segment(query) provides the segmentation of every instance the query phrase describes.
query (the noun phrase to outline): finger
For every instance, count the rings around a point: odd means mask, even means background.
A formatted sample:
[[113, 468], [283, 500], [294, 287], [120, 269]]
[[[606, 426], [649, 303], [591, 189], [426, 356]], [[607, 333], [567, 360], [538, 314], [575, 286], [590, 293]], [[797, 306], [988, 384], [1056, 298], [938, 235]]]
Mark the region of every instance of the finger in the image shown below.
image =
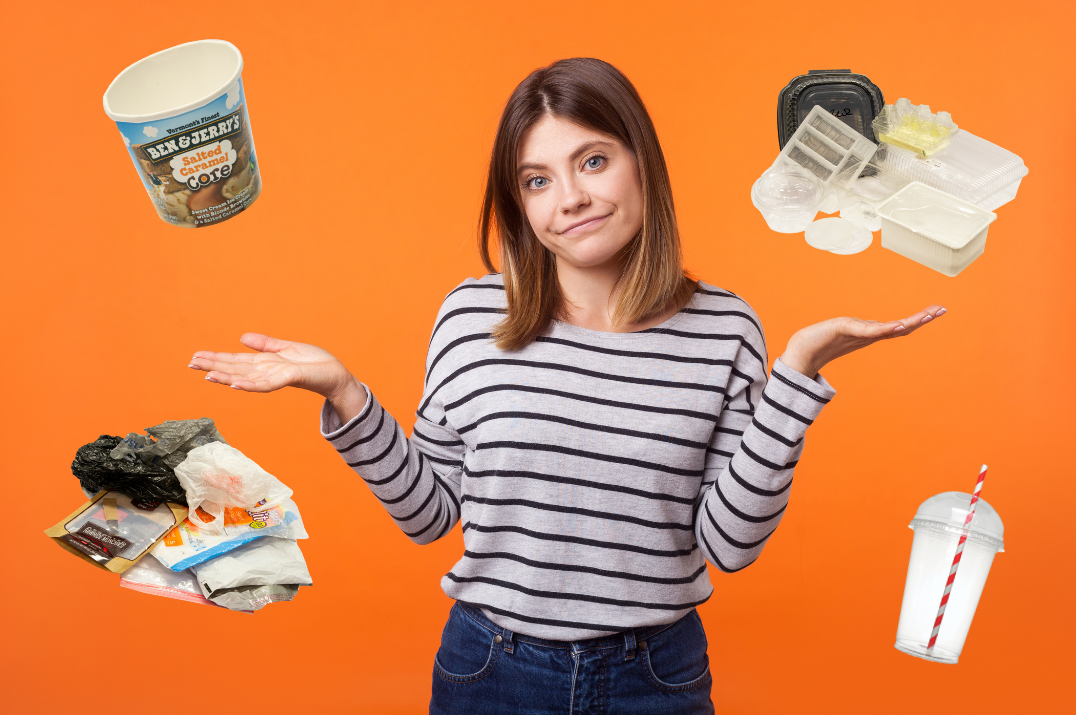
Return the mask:
[[245, 391], [256, 392], [267, 392], [273, 389], [270, 385], [270, 381], [260, 377], [252, 379], [246, 378], [226, 372], [216, 371], [210, 371], [205, 378], [207, 381]]
[[845, 321], [844, 332], [852, 337], [870, 340], [884, 339], [893, 335], [895, 330], [902, 329], [903, 324], [899, 321], [891, 321], [887, 323], [880, 323], [876, 321], [867, 321], [854, 318], [850, 318]]
[[277, 390], [285, 385], [279, 375], [272, 375], [264, 378], [249, 379], [233, 378], [230, 384], [232, 388], [247, 392], [269, 392]]
[[218, 360], [236, 363], [237, 362], [253, 362], [259, 357], [259, 353], [243, 353], [225, 352], [203, 351], [198, 351], [194, 353], [194, 358], [198, 358], [212, 360]]
[[260, 369], [256, 364], [248, 362], [233, 362], [225, 360], [214, 360], [196, 357], [191, 359], [188, 367], [193, 369], [207, 372], [212, 371], [217, 371], [239, 376], [246, 376]]
[[904, 329], [897, 331], [893, 331], [902, 335], [906, 335], [911, 333], [947, 312], [941, 305], [933, 305], [900, 322]]
[[240, 337], [240, 341], [243, 345], [262, 352], [278, 352], [292, 345], [292, 342], [278, 339], [258, 333], [246, 333]]

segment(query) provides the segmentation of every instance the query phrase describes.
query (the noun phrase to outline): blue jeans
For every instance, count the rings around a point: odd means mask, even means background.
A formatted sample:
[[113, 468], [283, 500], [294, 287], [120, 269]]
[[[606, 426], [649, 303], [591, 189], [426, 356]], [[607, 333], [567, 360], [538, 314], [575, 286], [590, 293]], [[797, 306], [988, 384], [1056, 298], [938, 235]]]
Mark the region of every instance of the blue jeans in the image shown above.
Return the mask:
[[572, 642], [546, 640], [514, 633], [492, 623], [479, 609], [458, 602], [452, 607], [435, 661], [430, 715], [583, 714], [645, 713], [649, 715], [714, 714], [710, 696], [712, 681], [708, 665], [706, 635], [696, 610], [671, 624], [628, 631], [612, 636]]

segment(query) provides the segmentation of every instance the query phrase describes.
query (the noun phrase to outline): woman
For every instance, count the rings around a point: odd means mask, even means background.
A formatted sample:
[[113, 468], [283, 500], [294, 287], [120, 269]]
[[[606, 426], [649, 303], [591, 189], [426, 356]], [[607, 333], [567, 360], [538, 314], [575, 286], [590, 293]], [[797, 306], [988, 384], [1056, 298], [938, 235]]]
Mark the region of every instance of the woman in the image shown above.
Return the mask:
[[[333, 355], [313, 346], [247, 333], [240, 340], [255, 353], [197, 353], [191, 364], [211, 381], [258, 393], [293, 385], [323, 395], [322, 433], [369, 486], [408, 537], [420, 544], [434, 542], [461, 520], [466, 552], [441, 583], [455, 601], [435, 662], [431, 712], [478, 713], [529, 712], [712, 712], [705, 634], [695, 608], [712, 594], [706, 562], [730, 573], [752, 564], [782, 517], [806, 428], [835, 393], [817, 371], [829, 361], [872, 343], [911, 332], [944, 312], [940, 305], [888, 324], [838, 317], [795, 333], [767, 379], [767, 350], [757, 316], [741, 298], [684, 275], [669, 179], [654, 127], [634, 87], [618, 70], [596, 59], [571, 59], [535, 71], [516, 88], [504, 110], [493, 147], [480, 232], [481, 255], [491, 275], [465, 281], [447, 296], [434, 324], [426, 366], [425, 390], [410, 440], [365, 387]], [[500, 274], [490, 256], [494, 233], [498, 241]]]

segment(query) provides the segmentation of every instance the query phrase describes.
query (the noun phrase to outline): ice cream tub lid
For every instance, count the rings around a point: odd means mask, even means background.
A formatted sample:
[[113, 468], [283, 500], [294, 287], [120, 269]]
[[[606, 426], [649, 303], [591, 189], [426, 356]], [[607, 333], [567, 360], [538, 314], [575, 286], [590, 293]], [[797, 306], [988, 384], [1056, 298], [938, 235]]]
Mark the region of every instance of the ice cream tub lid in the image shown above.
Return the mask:
[[[960, 492], [947, 492], [930, 497], [920, 505], [909, 527], [913, 529], [923, 528], [950, 533], [957, 537], [965, 532], [964, 525], [970, 507], [972, 495]], [[1004, 551], [1003, 545], [1004, 525], [996, 510], [981, 497], [976, 505], [975, 512], [968, 534], [968, 539], [991, 545], [1000, 551]]]

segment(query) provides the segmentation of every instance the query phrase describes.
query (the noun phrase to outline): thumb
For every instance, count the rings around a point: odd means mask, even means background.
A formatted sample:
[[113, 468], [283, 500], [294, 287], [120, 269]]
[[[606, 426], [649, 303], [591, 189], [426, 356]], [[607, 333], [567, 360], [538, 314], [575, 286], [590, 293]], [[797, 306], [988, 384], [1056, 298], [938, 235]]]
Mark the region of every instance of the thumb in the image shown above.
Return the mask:
[[261, 352], [267, 352], [274, 353], [279, 352], [290, 346], [291, 342], [278, 339], [258, 333], [245, 333], [240, 338], [240, 342], [245, 346]]

